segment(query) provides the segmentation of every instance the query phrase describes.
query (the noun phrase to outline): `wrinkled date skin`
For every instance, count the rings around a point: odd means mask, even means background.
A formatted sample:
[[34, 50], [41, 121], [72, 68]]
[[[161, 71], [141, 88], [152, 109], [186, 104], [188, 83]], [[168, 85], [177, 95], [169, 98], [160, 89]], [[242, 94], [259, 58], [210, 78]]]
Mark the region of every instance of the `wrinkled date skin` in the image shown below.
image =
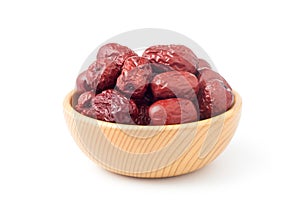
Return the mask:
[[201, 85], [198, 97], [198, 101], [200, 113], [200, 119], [206, 119], [217, 115], [222, 113], [226, 111], [232, 106], [233, 102], [233, 94], [230, 88], [227, 87], [224, 83], [224, 82], [218, 79], [213, 79], [211, 80], [202, 82]]
[[132, 98], [143, 98], [144, 95], [147, 90], [148, 85], [150, 81], [152, 70], [150, 63], [145, 58], [137, 57], [131, 57], [125, 61], [122, 72], [118, 78], [117, 81], [116, 85], [119, 90], [124, 94]]
[[76, 110], [82, 114], [86, 115], [87, 116], [94, 117], [95, 115], [95, 111], [92, 109], [91, 104], [91, 100], [95, 97], [95, 93], [92, 91], [88, 91], [83, 93], [78, 97], [77, 104], [75, 107]]
[[199, 87], [203, 86], [203, 82], [206, 82], [210, 80], [217, 79], [223, 82], [225, 86], [231, 90], [233, 89], [231, 87], [224, 78], [218, 73], [210, 69], [203, 69], [199, 71], [199, 78], [198, 76]]
[[93, 98], [95, 97], [95, 93], [92, 91], [88, 91], [83, 93], [79, 96], [78, 101], [78, 105], [83, 105], [85, 107], [90, 107], [90, 103], [92, 99]]
[[86, 73], [87, 85], [88, 83], [89, 87], [99, 93], [104, 90], [114, 88], [118, 77], [120, 75], [124, 61], [129, 57], [138, 55], [136, 53], [127, 47], [114, 43], [110, 43], [103, 46], [98, 50], [97, 59], [95, 62], [90, 65]]
[[136, 105], [133, 100], [130, 100], [126, 97], [117, 91], [112, 89], [109, 89], [102, 92], [94, 97], [91, 102], [92, 108], [96, 111], [96, 115], [97, 119], [106, 121], [111, 122], [115, 122], [125, 124], [134, 124], [134, 121], [131, 119], [136, 117], [138, 113], [138, 109]]
[[76, 80], [76, 91], [79, 93], [81, 93], [91, 90], [91, 89], [88, 83], [87, 84], [87, 79], [86, 74], [87, 76], [87, 72], [86, 70], [82, 72], [78, 75], [78, 76]]
[[202, 69], [211, 69], [211, 66], [210, 65], [206, 60], [202, 59], [199, 58], [198, 60], [197, 71], [200, 71]]
[[138, 66], [148, 64], [151, 62], [149, 60], [143, 57], [137, 56], [133, 56], [128, 58], [124, 61], [123, 67], [122, 65], [122, 70], [126, 70], [128, 71], [133, 69], [137, 67]]
[[175, 45], [171, 44], [173, 45], [162, 45], [152, 46], [148, 48], [144, 51], [143, 56], [144, 57], [148, 59], [153, 63], [155, 63], [153, 66], [154, 70], [159, 72], [175, 70], [178, 71], [186, 71], [195, 74], [198, 63], [198, 59], [196, 55], [192, 52], [192, 50], [187, 47], [183, 45]]
[[104, 90], [114, 88], [117, 79], [121, 72], [121, 66], [116, 65], [114, 64], [108, 65], [102, 64], [97, 61], [96, 61], [90, 65], [86, 73], [87, 78], [87, 82], [90, 88], [91, 88], [98, 93], [99, 93]]
[[143, 97], [144, 98], [132, 98], [137, 105], [146, 105], [150, 106], [155, 100], [155, 99], [151, 91], [151, 89], [149, 86], [148, 88]]
[[150, 124], [150, 120], [151, 120], [149, 116], [149, 106], [145, 104], [143, 104], [138, 106], [138, 113], [136, 117], [134, 119], [135, 124], [140, 125], [148, 125]]
[[151, 121], [151, 125], [165, 125], [178, 124], [196, 121], [198, 120], [198, 117], [197, 112], [194, 105], [191, 101], [187, 99], [177, 98], [168, 98], [170, 99], [159, 100], [152, 104], [149, 108], [149, 114]]
[[188, 47], [181, 45], [160, 45], [152, 46], [145, 50], [142, 57], [138, 56], [134, 51], [127, 47], [114, 43], [110, 43], [99, 48], [95, 61], [84, 71], [80, 73], [76, 80], [76, 90], [72, 97], [72, 105], [79, 113], [99, 120], [124, 124], [149, 125], [165, 125], [186, 123], [209, 118], [222, 113], [230, 109], [233, 104], [234, 100], [232, 89], [225, 79], [219, 74], [211, 69], [210, 64], [205, 60], [197, 57]]
[[178, 97], [190, 99], [195, 98], [198, 92], [198, 81], [196, 76], [188, 72], [168, 71], [170, 72], [166, 72], [156, 75], [151, 82], [151, 86], [152, 92], [155, 98], [160, 99], [170, 98], [174, 97]]
[[107, 65], [111, 65], [112, 63], [119, 66], [122, 66], [125, 60], [130, 57], [133, 56], [137, 56], [137, 55], [134, 51], [127, 47], [116, 43], [109, 43], [105, 45], [104, 45], [98, 50], [97, 57], [97, 61], [102, 64], [103, 63], [105, 63]]

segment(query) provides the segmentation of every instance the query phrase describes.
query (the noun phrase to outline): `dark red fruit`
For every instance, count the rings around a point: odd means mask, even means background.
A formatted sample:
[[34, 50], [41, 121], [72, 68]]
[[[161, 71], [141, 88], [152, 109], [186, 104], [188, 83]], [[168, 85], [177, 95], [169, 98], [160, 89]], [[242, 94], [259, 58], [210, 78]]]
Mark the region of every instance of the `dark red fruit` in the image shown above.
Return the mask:
[[114, 88], [117, 79], [121, 71], [121, 67], [113, 64], [109, 65], [102, 64], [96, 61], [90, 65], [87, 71], [87, 82], [90, 87], [91, 88], [98, 93], [99, 93], [104, 90]]
[[137, 67], [137, 66], [144, 65], [149, 63], [151, 62], [147, 59], [143, 57], [137, 56], [133, 56], [128, 58], [124, 61], [123, 67], [122, 65], [122, 70], [131, 70]]
[[196, 121], [198, 120], [198, 117], [197, 112], [194, 105], [190, 100], [179, 98], [169, 98], [171, 99], [166, 99], [157, 101], [150, 106], [149, 109], [149, 115], [151, 120], [151, 124], [154, 125], [163, 125], [178, 124]]
[[198, 92], [198, 81], [195, 75], [192, 74], [188, 72], [168, 71], [170, 72], [166, 72], [156, 75], [151, 82], [151, 86], [152, 92], [155, 98], [161, 99], [170, 98], [174, 97], [191, 99], [192, 98], [196, 98], [196, 96]]
[[144, 96], [142, 97], [144, 98], [132, 98], [137, 105], [147, 105], [149, 106], [156, 100], [153, 95], [150, 87], [148, 87], [147, 91], [146, 91]]
[[96, 115], [97, 119], [110, 122], [115, 122], [125, 124], [134, 124], [132, 118], [135, 118], [138, 113], [138, 109], [136, 105], [133, 100], [130, 100], [119, 92], [115, 90], [111, 89], [109, 89], [102, 92], [94, 97], [91, 102], [93, 108], [96, 112]]
[[131, 50], [127, 47], [114, 43], [110, 43], [101, 47], [98, 51], [97, 60], [90, 65], [86, 73], [86, 81], [89, 86], [89, 88], [94, 90], [98, 93], [104, 90], [114, 88], [118, 77], [120, 75], [123, 63], [129, 57], [138, 55]]
[[134, 119], [135, 124], [140, 125], [148, 125], [150, 124], [150, 120], [151, 120], [149, 116], [149, 106], [145, 104], [141, 104], [143, 105], [139, 105], [138, 108], [139, 111], [137, 115]]
[[198, 60], [197, 69], [198, 71], [202, 69], [211, 69], [211, 66], [210, 65], [206, 60], [202, 59], [199, 58]]
[[117, 81], [116, 85], [117, 87], [122, 93], [131, 98], [143, 98], [149, 84], [152, 73], [152, 69], [147, 59], [139, 57], [135, 56], [137, 57], [131, 57], [125, 61], [122, 72], [118, 78]]
[[82, 114], [89, 117], [96, 119], [97, 119], [97, 111], [92, 107], [88, 108], [86, 108], [81, 111], [81, 115]]
[[224, 82], [218, 79], [211, 79], [213, 80], [205, 81], [201, 82], [200, 88], [198, 96], [198, 100], [200, 113], [200, 119], [206, 119], [217, 115], [222, 113], [226, 111], [232, 106], [233, 102], [233, 94], [230, 88], [227, 87], [224, 83]]
[[85, 71], [81, 72], [78, 76], [76, 80], [76, 91], [79, 93], [81, 93], [91, 90], [91, 89], [87, 82], [87, 76], [86, 78], [87, 72], [88, 71]]
[[160, 45], [152, 46], [145, 50], [142, 57], [137, 56], [137, 54], [129, 48], [115, 43], [110, 43], [99, 48], [96, 60], [84, 71], [80, 73], [76, 80], [76, 89], [72, 97], [72, 105], [77, 111], [86, 116], [105, 121], [126, 124], [149, 125], [162, 125], [177, 124], [191, 122], [212, 117], [227, 111], [232, 106], [234, 99], [232, 89], [225, 79], [219, 74], [211, 69], [210, 65], [206, 60], [198, 58], [189, 48], [183, 45]]
[[95, 97], [95, 93], [92, 91], [88, 91], [86, 92], [81, 94], [78, 99], [78, 104], [84, 105], [86, 107], [90, 107], [90, 103], [92, 99], [93, 98]]
[[196, 72], [196, 68], [198, 63], [198, 59], [196, 55], [192, 52], [192, 50], [187, 47], [183, 45], [177, 45], [171, 44], [173, 45], [160, 45], [152, 46], [148, 48], [144, 51], [143, 56], [144, 57], [150, 60], [153, 64], [154, 71], [159, 72], [174, 70], [179, 71], [186, 71], [195, 74]]
[[130, 57], [133, 56], [137, 56], [137, 55], [134, 51], [127, 47], [116, 43], [109, 43], [104, 45], [98, 50], [97, 57], [97, 61], [102, 64], [109, 65], [113, 64], [115, 65], [122, 66], [125, 60]]
[[96, 97], [95, 96], [95, 93], [92, 91], [88, 91], [83, 93], [78, 97], [77, 104], [75, 107], [75, 108], [78, 112], [82, 112], [83, 110], [90, 109], [91, 107], [91, 102], [92, 98]]
[[199, 71], [199, 74], [198, 81], [201, 88], [201, 83], [203, 86], [203, 82], [205, 82], [215, 79], [217, 79], [223, 82], [226, 87], [230, 89], [231, 90], [232, 90], [230, 86], [224, 78], [218, 73], [210, 69], [203, 69]]

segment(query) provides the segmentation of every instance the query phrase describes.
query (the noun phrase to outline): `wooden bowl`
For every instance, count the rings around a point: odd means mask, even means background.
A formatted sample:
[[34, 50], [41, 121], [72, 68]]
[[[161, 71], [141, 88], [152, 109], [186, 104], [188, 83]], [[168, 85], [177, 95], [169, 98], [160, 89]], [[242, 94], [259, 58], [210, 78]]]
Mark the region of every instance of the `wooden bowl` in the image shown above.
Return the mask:
[[192, 172], [206, 165], [216, 158], [225, 148], [230, 141], [238, 125], [241, 113], [242, 100], [238, 93], [234, 91], [235, 99], [234, 104], [230, 110], [220, 115], [208, 119], [190, 123], [174, 125], [156, 126], [149, 126], [129, 125], [106, 122], [87, 117], [77, 112], [71, 105], [73, 91], [66, 96], [64, 103], [64, 113], [67, 124], [74, 139], [81, 149], [88, 157], [107, 170], [119, 174], [129, 176], [147, 178], [156, 178], [176, 176]]

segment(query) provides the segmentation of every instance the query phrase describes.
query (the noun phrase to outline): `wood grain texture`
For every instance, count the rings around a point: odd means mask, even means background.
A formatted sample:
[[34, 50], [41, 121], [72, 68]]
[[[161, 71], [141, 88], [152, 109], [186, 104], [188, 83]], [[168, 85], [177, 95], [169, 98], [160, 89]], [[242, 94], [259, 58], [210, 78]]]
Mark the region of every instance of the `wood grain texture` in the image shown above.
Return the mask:
[[176, 176], [192, 172], [206, 165], [212, 161], [223, 151], [230, 141], [237, 127], [240, 118], [242, 103], [241, 98], [237, 92], [234, 92], [235, 98], [235, 102], [232, 108], [225, 113], [209, 119], [185, 124], [161, 126], [143, 126], [119, 124], [96, 120], [82, 115], [74, 110], [71, 105], [72, 91], [66, 97], [64, 101], [64, 114], [69, 129], [74, 139], [83, 152], [91, 159], [99, 165], [112, 172], [128, 176], [147, 178], [156, 178]]

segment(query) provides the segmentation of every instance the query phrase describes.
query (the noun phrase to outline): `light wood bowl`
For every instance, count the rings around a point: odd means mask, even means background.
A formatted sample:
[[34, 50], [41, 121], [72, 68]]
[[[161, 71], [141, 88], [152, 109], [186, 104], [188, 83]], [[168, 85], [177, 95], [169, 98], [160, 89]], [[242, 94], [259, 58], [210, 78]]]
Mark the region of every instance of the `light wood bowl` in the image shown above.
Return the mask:
[[74, 139], [83, 152], [91, 159], [101, 166], [109, 171], [119, 174], [136, 177], [147, 178], [156, 178], [176, 176], [192, 172], [206, 165], [212, 161], [223, 151], [230, 141], [238, 125], [241, 113], [242, 101], [238, 93], [234, 91], [235, 99], [233, 107], [223, 114], [208, 119], [190, 123], [174, 125], [156, 126], [145, 126], [118, 124], [101, 121], [84, 116], [72, 108], [71, 103], [73, 91], [66, 96], [64, 103], [64, 114], [69, 129]]

